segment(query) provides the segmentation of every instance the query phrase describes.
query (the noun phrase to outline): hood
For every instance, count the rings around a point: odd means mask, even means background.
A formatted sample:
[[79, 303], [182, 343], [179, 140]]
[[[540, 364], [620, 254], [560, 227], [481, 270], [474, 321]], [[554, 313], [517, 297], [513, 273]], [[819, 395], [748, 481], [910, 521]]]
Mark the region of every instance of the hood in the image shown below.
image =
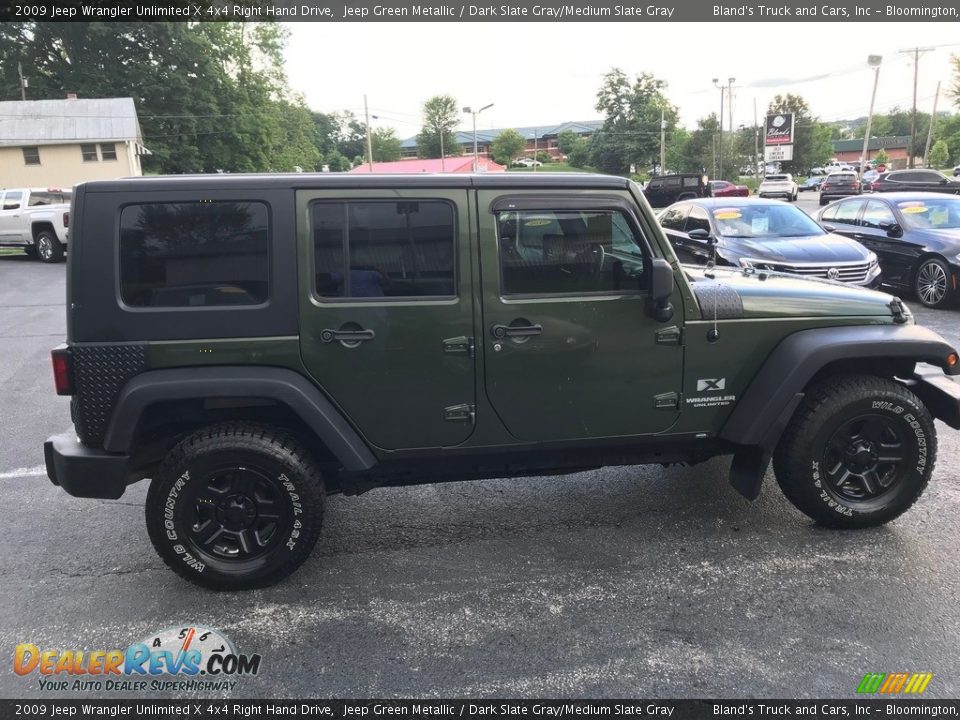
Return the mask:
[[[869, 251], [856, 241], [834, 234], [785, 238], [753, 239], [722, 237], [718, 249], [728, 260], [737, 261], [741, 257], [755, 258], [781, 262], [829, 263], [834, 262], [866, 262], [869, 257]], [[730, 259], [731, 253], [737, 257]]]
[[715, 268], [713, 280], [705, 277], [703, 266], [683, 266], [686, 273], [695, 282], [716, 282], [732, 288], [741, 296], [744, 318], [789, 318], [812, 317], [877, 316], [893, 323], [893, 314], [890, 304], [895, 298], [883, 293], [825, 280], [803, 278], [774, 273], [753, 272], [749, 274], [729, 268]]

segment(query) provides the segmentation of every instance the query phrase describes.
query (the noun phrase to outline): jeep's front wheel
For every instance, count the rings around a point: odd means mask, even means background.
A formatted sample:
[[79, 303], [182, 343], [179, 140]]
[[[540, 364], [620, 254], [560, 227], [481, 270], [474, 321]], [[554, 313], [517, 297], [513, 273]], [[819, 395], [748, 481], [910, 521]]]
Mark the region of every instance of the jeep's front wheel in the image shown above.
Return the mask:
[[787, 429], [774, 455], [774, 470], [779, 485], [787, 498], [800, 510], [822, 525], [844, 529], [876, 526], [892, 520], [907, 510], [920, 497], [930, 478], [936, 457], [936, 437], [933, 419], [927, 409], [911, 391], [892, 380], [872, 376], [848, 375], [829, 379], [810, 389]]
[[151, 484], [145, 508], [147, 527], [152, 543], [166, 564], [181, 576], [197, 584], [215, 590], [240, 590], [272, 585], [296, 570], [307, 559], [321, 531], [325, 497], [323, 479], [315, 462], [295, 439], [283, 432], [248, 423], [230, 423], [206, 427], [183, 440], [167, 454]]

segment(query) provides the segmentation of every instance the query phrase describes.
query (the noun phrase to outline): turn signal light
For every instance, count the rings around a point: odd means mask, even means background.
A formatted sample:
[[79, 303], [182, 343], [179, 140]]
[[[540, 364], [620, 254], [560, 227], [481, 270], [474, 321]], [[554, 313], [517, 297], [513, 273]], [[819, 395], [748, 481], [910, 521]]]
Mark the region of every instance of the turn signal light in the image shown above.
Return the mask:
[[71, 356], [69, 350], [66, 345], [61, 345], [51, 351], [51, 357], [56, 391], [58, 395], [73, 395]]
[[948, 367], [953, 367], [957, 365], [958, 361], [958, 356], [955, 352], [948, 355], [946, 360]]

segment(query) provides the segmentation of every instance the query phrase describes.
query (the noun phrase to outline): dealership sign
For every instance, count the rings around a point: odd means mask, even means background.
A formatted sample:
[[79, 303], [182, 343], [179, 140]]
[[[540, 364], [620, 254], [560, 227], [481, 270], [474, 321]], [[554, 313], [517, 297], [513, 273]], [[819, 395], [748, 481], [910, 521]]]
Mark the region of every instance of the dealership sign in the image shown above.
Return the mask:
[[775, 162], [791, 161], [793, 158], [793, 145], [769, 145], [764, 147], [764, 158], [766, 163]]
[[780, 114], [768, 115], [766, 119], [765, 130], [765, 146], [776, 145], [792, 145], [794, 142], [794, 113], [781, 113]]

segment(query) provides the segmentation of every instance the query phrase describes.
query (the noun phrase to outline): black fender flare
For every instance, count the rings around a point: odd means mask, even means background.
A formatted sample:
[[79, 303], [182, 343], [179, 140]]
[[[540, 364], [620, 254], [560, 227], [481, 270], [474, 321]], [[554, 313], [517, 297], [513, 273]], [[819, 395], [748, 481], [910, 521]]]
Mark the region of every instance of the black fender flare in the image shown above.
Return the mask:
[[838, 361], [863, 360], [897, 360], [928, 363], [939, 366], [949, 375], [960, 374], [960, 364], [948, 365], [947, 357], [957, 351], [938, 334], [922, 326], [882, 324], [818, 328], [796, 332], [786, 337], [776, 346], [753, 379], [721, 430], [720, 438], [741, 448], [734, 456], [730, 478], [731, 484], [748, 499], [755, 499], [759, 493], [763, 475], [783, 432], [804, 395], [806, 386], [822, 368]]
[[147, 371], [132, 378], [120, 393], [104, 438], [104, 450], [111, 453], [128, 453], [133, 444], [139, 419], [147, 408], [156, 403], [174, 400], [225, 398], [257, 398], [274, 400], [287, 406], [308, 425], [348, 472], [359, 472], [371, 469], [378, 462], [368, 446], [340, 412], [315, 385], [293, 370], [275, 367], [224, 367], [220, 366]]

